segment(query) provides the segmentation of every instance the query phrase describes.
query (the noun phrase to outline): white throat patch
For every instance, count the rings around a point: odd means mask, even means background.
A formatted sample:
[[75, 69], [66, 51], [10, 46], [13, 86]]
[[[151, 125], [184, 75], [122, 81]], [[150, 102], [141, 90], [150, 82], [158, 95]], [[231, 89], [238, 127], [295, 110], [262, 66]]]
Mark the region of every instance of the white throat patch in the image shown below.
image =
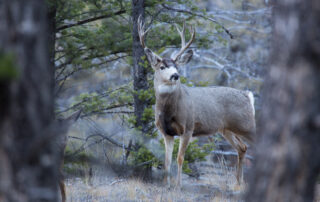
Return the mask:
[[163, 84], [158, 86], [158, 90], [159, 94], [164, 94], [173, 93], [176, 89], [177, 86], [175, 85], [167, 85]]

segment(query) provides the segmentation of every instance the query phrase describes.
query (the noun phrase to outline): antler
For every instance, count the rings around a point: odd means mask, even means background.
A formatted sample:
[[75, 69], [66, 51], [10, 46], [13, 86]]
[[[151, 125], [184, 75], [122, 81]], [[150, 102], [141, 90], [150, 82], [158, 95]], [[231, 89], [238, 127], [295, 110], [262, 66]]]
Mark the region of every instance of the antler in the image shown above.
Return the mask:
[[174, 61], [178, 61], [177, 60], [184, 52], [187, 48], [189, 48], [193, 41], [194, 41], [195, 37], [195, 30], [191, 25], [190, 30], [190, 34], [192, 30], [192, 34], [191, 38], [187, 44], [185, 42], [185, 22], [184, 22], [182, 30], [181, 31], [177, 25], [176, 24], [176, 28], [180, 35], [181, 39], [181, 48], [179, 52], [177, 53], [173, 59]]
[[145, 40], [145, 36], [150, 29], [150, 27], [145, 31], [144, 32], [145, 26], [144, 22], [143, 24], [141, 20], [141, 14], [138, 18], [138, 22], [137, 20], [138, 26], [138, 32], [140, 40], [140, 42], [143, 48], [146, 48], [144, 40]]
[[[152, 27], [150, 27], [145, 31], [144, 32], [145, 26], [144, 22], [143, 24], [141, 20], [141, 14], [138, 18], [138, 22], [137, 20], [138, 26], [138, 32], [140, 40], [140, 42], [143, 48], [146, 49], [147, 47], [145, 45], [145, 37], [147, 33], [150, 29]], [[162, 60], [162, 58], [155, 53], [152, 54], [159, 60]]]

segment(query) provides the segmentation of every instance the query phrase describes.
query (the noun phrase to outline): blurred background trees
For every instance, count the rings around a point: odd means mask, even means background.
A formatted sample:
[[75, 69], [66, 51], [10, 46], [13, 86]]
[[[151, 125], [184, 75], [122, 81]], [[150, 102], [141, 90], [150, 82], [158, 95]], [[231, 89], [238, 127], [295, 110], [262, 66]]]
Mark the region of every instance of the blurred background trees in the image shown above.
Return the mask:
[[28, 1], [0, 1], [0, 108], [0, 201], [58, 201], [57, 183], [59, 176], [59, 168], [61, 157], [58, 144], [63, 133], [61, 129], [61, 125], [54, 121], [54, 70], [53, 63], [50, 62], [50, 44], [52, 31], [49, 26], [47, 6], [44, 1], [34, 0]]

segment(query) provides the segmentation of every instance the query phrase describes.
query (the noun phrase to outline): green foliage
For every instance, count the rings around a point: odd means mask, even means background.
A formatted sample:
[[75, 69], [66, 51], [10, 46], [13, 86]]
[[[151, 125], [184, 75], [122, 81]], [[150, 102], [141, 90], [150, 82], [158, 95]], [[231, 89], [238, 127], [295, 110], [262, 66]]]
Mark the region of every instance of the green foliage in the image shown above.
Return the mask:
[[[84, 1], [72, 0], [63, 0], [59, 1], [47, 0], [50, 5], [56, 5], [57, 14], [56, 18], [57, 28], [66, 25], [78, 22], [100, 16], [110, 16], [105, 18], [65, 29], [59, 31], [56, 39], [56, 65], [63, 67], [68, 64], [73, 64], [66, 69], [60, 68], [57, 69], [57, 73], [61, 73], [62, 76], [69, 76], [70, 72], [91, 69], [95, 67], [99, 68], [110, 61], [105, 58], [119, 54], [131, 54], [132, 40], [132, 24], [130, 21], [131, 0], [114, 0], [110, 1], [98, 0], [88, 0]], [[165, 1], [146, 0], [145, 5], [147, 22], [151, 16], [158, 16], [153, 22], [154, 25], [161, 24], [161, 26], [154, 26], [150, 31], [146, 40], [149, 47], [158, 53], [164, 51], [167, 45], [180, 47], [180, 37], [173, 25], [174, 23], [181, 24], [186, 20], [188, 24], [192, 24], [199, 29], [209, 26], [214, 25], [211, 30], [216, 30], [218, 34], [223, 31], [222, 27], [209, 22], [203, 24], [194, 16], [189, 14], [177, 13], [173, 15], [169, 12], [159, 12], [162, 8], [161, 4], [164, 3], [173, 7], [179, 7], [179, 5], [195, 13], [210, 17], [206, 12], [205, 8], [200, 8], [197, 2], [191, 0], [181, 1], [183, 0]], [[212, 41], [209, 40], [208, 35], [197, 35], [195, 43], [198, 47], [203, 47], [208, 48]], [[227, 44], [225, 40], [219, 36], [219, 43]], [[120, 15], [112, 15], [120, 10], [125, 11]], [[143, 67], [151, 68], [144, 59]], [[91, 62], [95, 58], [101, 62], [95, 63]], [[189, 32], [186, 32], [186, 39], [190, 37]], [[131, 65], [129, 57], [127, 61]]]
[[125, 106], [129, 109], [132, 109], [133, 97], [132, 92], [130, 89], [130, 83], [129, 86], [123, 86], [117, 89], [111, 89], [102, 94], [99, 94], [95, 92], [91, 93], [82, 93], [74, 98], [74, 102], [71, 105], [68, 111], [76, 111], [81, 109], [85, 114], [91, 114], [93, 115], [98, 114], [102, 114], [116, 108]]
[[137, 150], [139, 151], [133, 152], [133, 165], [137, 165], [145, 167], [150, 167], [150, 165], [157, 167], [160, 163], [159, 159], [156, 158], [153, 153], [144, 146], [142, 146]]
[[208, 86], [209, 84], [209, 82], [207, 81], [200, 81], [198, 82], [197, 83], [196, 81], [195, 86], [204, 87]]
[[[109, 63], [124, 57], [126, 64], [132, 66], [132, 43], [131, 0], [87, 0], [83, 1], [73, 0], [62, 0], [58, 1], [46, 0], [56, 6], [57, 13], [56, 18], [56, 24], [58, 29], [63, 26], [100, 16], [109, 16], [102, 19], [60, 30], [57, 34], [56, 43], [56, 52], [55, 59], [57, 80], [67, 79], [72, 76], [74, 72], [83, 71], [91, 72], [99, 68], [109, 68]], [[141, 120], [146, 123], [147, 127], [145, 135], [152, 138], [157, 134], [154, 122], [154, 112], [152, 106], [155, 102], [155, 98], [152, 77], [153, 71], [144, 55], [140, 64], [147, 70], [149, 78], [148, 89], [133, 90], [133, 82], [121, 87], [115, 86], [103, 92], [84, 92], [74, 98], [74, 101], [66, 112], [70, 112], [81, 109], [86, 115], [104, 114], [115, 108], [124, 107], [129, 110], [133, 111], [134, 95], [146, 102], [147, 106], [142, 115]], [[218, 34], [219, 43], [226, 44], [226, 40], [219, 36], [222, 31], [222, 27], [210, 23], [202, 24], [195, 15], [176, 13], [173, 15], [169, 12], [163, 12], [162, 3], [177, 8], [185, 8], [190, 11], [210, 17], [206, 12], [205, 8], [200, 8], [196, 1], [190, 0], [175, 0], [171, 1], [159, 0], [145, 0], [145, 6], [147, 25], [151, 18], [155, 17], [150, 31], [146, 39], [146, 43], [151, 49], [159, 54], [163, 52], [168, 46], [180, 47], [180, 37], [174, 26], [175, 22], [180, 25], [185, 21], [198, 29], [204, 29], [210, 26], [210, 34]], [[200, 148], [194, 141], [188, 148], [185, 160], [184, 171], [188, 173], [188, 161], [189, 163], [199, 160], [203, 160], [206, 154], [206, 147]], [[133, 163], [142, 163], [150, 160], [155, 164], [159, 162], [147, 148], [141, 146], [137, 152], [133, 152]], [[196, 34], [195, 46], [207, 48], [212, 42], [207, 35]], [[126, 114], [123, 116], [130, 128], [134, 128], [138, 131], [143, 130], [137, 126], [137, 117], [132, 114]], [[205, 86], [208, 84], [204, 82], [196, 83], [185, 78], [181, 78], [181, 82], [189, 86]], [[121, 10], [124, 11], [121, 15], [112, 15]], [[186, 33], [186, 41], [191, 37], [188, 31]], [[0, 78], [2, 70], [0, 65]], [[175, 140], [175, 148], [177, 148], [177, 143]], [[60, 85], [64, 82], [58, 82]]]
[[220, 36], [218, 36], [218, 38], [219, 42], [223, 44], [225, 47], [227, 44], [229, 42]]
[[145, 108], [143, 113], [142, 120], [145, 121], [152, 119], [150, 120], [152, 120], [154, 116], [154, 112], [152, 108], [153, 107], [149, 107]]
[[14, 79], [18, 77], [18, 72], [17, 67], [14, 61], [15, 61], [14, 56], [11, 54], [4, 53], [0, 52], [0, 80], [9, 80]]
[[209, 85], [209, 82], [207, 81], [202, 81], [196, 82], [193, 80], [189, 80], [185, 77], [181, 76], [180, 79], [181, 83], [186, 85], [190, 87], [205, 87]]
[[132, 126], [136, 125], [137, 121], [136, 120], [136, 116], [135, 115], [131, 115], [131, 116], [127, 118], [127, 123], [128, 121], [129, 125], [133, 125]]
[[212, 44], [212, 42], [213, 41], [209, 40], [209, 36], [208, 35], [206, 36], [200, 37], [197, 41], [197, 46], [200, 48], [204, 48], [208, 49], [210, 44]]
[[64, 153], [65, 158], [64, 159], [64, 163], [66, 164], [70, 163], [76, 165], [74, 164], [85, 166], [87, 165], [88, 161], [93, 158], [93, 156], [84, 150], [77, 153], [73, 153], [76, 152], [73, 150], [67, 145], [65, 149], [65, 155]]
[[114, 105], [121, 105], [129, 103], [133, 103], [133, 94], [130, 88], [131, 88], [131, 83], [130, 85], [123, 88], [121, 88], [114, 90], [110, 90], [113, 92], [111, 92], [109, 97], [112, 101], [111, 103]]
[[80, 102], [82, 103], [81, 107], [84, 113], [92, 112], [93, 111], [97, 111], [100, 109], [104, 108], [104, 103], [102, 99], [100, 99], [98, 94], [94, 92], [95, 93], [88, 94], [90, 93], [82, 93], [75, 99], [77, 104], [78, 103]]
[[72, 175], [81, 176], [85, 178], [82, 178], [87, 185], [89, 183], [90, 175], [90, 171], [92, 163], [94, 163], [95, 159], [91, 153], [85, 150], [75, 153], [77, 151], [72, 150], [68, 144], [65, 150], [64, 162], [63, 171], [68, 174]]
[[182, 84], [186, 84], [187, 82], [187, 78], [182, 76], [180, 77], [180, 81]]
[[[198, 144], [198, 140], [197, 139], [189, 143], [188, 147], [185, 153], [185, 156], [183, 166], [183, 172], [189, 174], [187, 173], [191, 173], [192, 170], [190, 169], [188, 165], [189, 163], [193, 163], [197, 161], [205, 161], [205, 157], [210, 154], [210, 152], [214, 150], [215, 146], [213, 142], [212, 143], [204, 144], [201, 148]], [[179, 143], [180, 139], [176, 139], [174, 140], [173, 159], [176, 159], [177, 157], [179, 147]], [[164, 142], [162, 139], [160, 142], [164, 150]]]
[[141, 100], [148, 101], [151, 103], [149, 104], [154, 104], [155, 100], [155, 93], [153, 88], [150, 88], [146, 90], [141, 90], [134, 92], [139, 96], [137, 97]]

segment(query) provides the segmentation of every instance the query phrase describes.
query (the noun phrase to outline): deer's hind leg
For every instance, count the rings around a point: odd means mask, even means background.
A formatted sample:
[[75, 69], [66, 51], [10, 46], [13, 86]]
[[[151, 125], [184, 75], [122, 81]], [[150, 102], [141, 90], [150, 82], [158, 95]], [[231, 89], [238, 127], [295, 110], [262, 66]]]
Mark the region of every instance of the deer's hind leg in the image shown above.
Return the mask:
[[240, 185], [243, 179], [243, 168], [242, 170], [243, 163], [243, 159], [247, 150], [247, 147], [245, 143], [238, 137], [233, 133], [231, 131], [225, 130], [224, 132], [224, 136], [227, 140], [232, 146], [233, 148], [237, 150], [238, 155], [237, 170], [236, 176], [238, 184]]
[[61, 195], [61, 200], [62, 202], [66, 202], [66, 195], [65, 184], [63, 179], [60, 179], [59, 182], [60, 191]]

